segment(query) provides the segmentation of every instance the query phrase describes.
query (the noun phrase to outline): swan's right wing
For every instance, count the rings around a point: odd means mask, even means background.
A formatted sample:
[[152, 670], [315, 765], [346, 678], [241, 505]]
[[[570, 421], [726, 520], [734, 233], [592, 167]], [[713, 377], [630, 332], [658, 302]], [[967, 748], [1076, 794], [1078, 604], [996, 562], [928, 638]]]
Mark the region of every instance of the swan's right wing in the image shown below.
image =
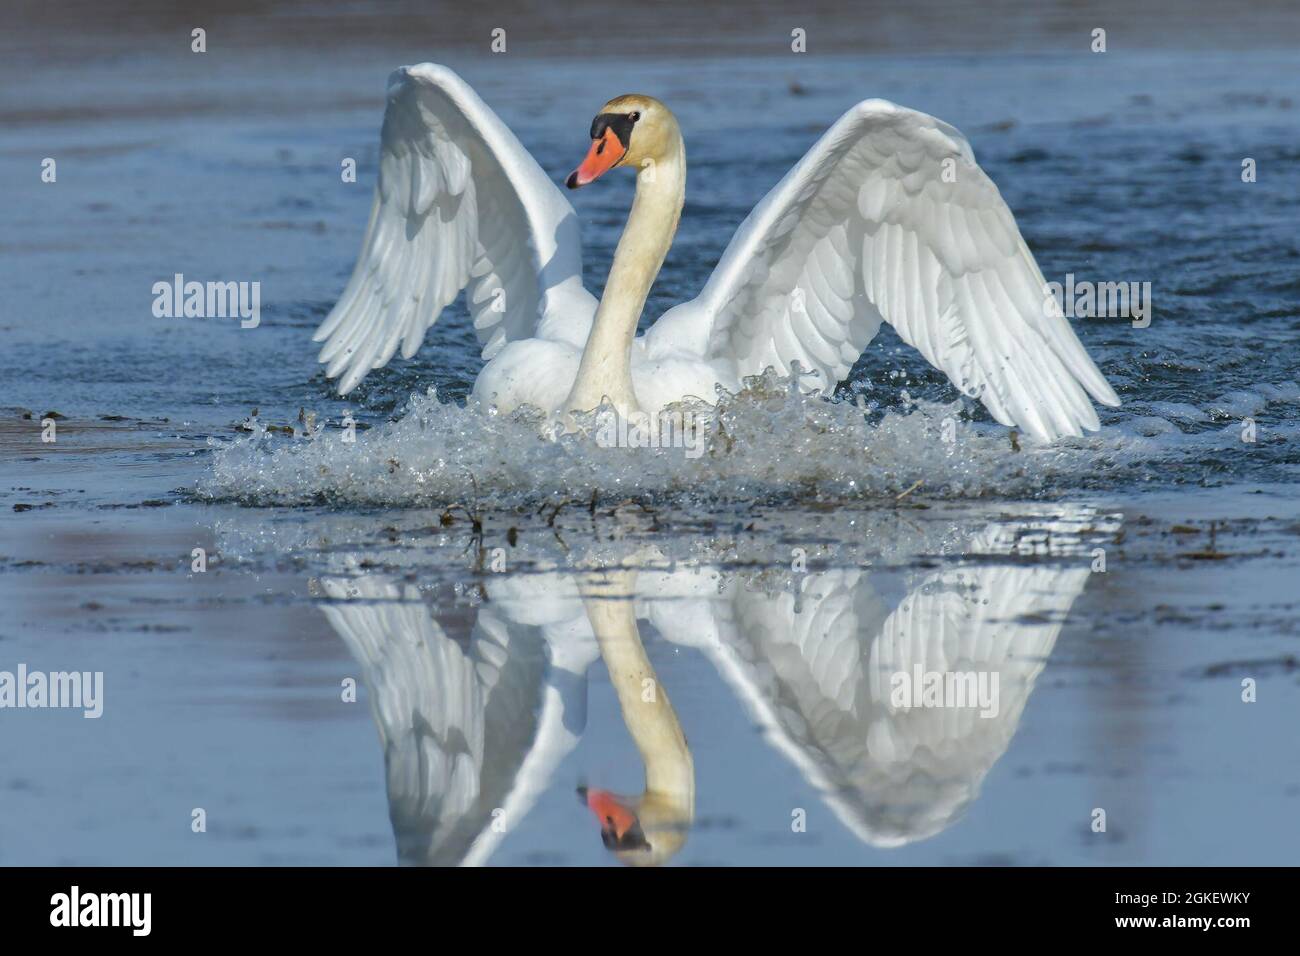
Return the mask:
[[444, 308], [468, 287], [467, 304], [486, 359], [510, 340], [548, 334], [542, 318], [559, 311], [570, 324], [594, 313], [595, 301], [582, 287], [580, 231], [572, 206], [504, 123], [461, 78], [445, 67], [427, 63], [396, 70], [390, 77], [382, 133], [378, 185], [360, 256], [340, 299], [313, 337], [325, 342], [319, 357], [331, 379], [340, 376], [339, 393], [348, 394], [370, 370], [386, 365], [400, 345], [404, 357], [412, 357]]
[[1100, 427], [1085, 390], [1102, 403], [1116, 406], [1120, 401], [1083, 348], [1055, 301], [1047, 297], [1044, 279], [995, 184], [976, 163], [968, 142], [955, 128], [931, 116], [881, 100], [867, 100], [840, 118], [756, 207], [735, 234], [703, 291], [688, 310], [664, 315], [661, 336], [728, 369], [736, 378], [759, 374], [768, 366], [788, 375], [793, 361], [818, 376], [825, 394], [847, 375], [884, 320], [968, 396], [979, 398], [997, 420], [1047, 440]]

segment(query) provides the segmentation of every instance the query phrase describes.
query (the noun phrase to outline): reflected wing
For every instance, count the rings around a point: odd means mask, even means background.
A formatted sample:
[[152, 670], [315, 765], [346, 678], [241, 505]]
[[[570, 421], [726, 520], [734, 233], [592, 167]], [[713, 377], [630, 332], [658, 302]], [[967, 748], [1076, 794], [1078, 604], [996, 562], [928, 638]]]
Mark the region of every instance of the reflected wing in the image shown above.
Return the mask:
[[[957, 569], [928, 576], [891, 614], [871, 646], [865, 671], [871, 716], [854, 761], [842, 766], [848, 778], [874, 797], [868, 818], [878, 844], [905, 843], [944, 830], [976, 797], [984, 777], [1009, 746], [1035, 682], [1053, 648], [1070, 607], [1085, 585], [1089, 572], [1081, 568], [1002, 566]], [[990, 707], [925, 707], [913, 698], [908, 707], [895, 706], [892, 696], [898, 678], [914, 683], [917, 675], [971, 675], [977, 695], [983, 680]]]
[[[926, 574], [892, 610], [878, 597], [863, 571], [834, 571], [804, 577], [797, 595], [741, 591], [719, 611], [721, 642], [714, 659], [775, 746], [791, 759], [859, 838], [877, 846], [893, 846], [925, 838], [947, 828], [976, 796], [984, 777], [1010, 744], [1036, 678], [1052, 650], [1066, 615], [1090, 574], [1086, 568], [1043, 565], [978, 563]], [[932, 707], [893, 698], [897, 674], [911, 680], [916, 673], [969, 674], [992, 693], [987, 707], [972, 694], [971, 705]], [[974, 549], [986, 547], [993, 538], [975, 541]]]
[[976, 163], [968, 142], [955, 128], [933, 117], [880, 100], [868, 100], [846, 113], [751, 213], [738, 230], [688, 317], [704, 312], [699, 331], [674, 329], [679, 336], [708, 335], [691, 346], [712, 360], [729, 364], [737, 376], [754, 375], [771, 365], [785, 375], [794, 361], [817, 374], [826, 392], [846, 376], [884, 319], [967, 395], [979, 398], [997, 420], [1047, 440], [1100, 426], [1085, 389], [1103, 404], [1119, 405], [1117, 396], [1092, 362], [1054, 301], [1048, 301], [1043, 277], [996, 186]]
[[505, 832], [520, 822], [558, 764], [576, 741], [585, 701], [582, 673], [555, 659], [541, 628], [510, 623], [484, 608], [466, 639], [451, 638], [421, 599], [418, 590], [376, 575], [345, 579], [323, 579], [322, 586], [332, 600], [322, 610], [359, 663], [384, 751], [390, 812], [401, 862], [424, 864], [480, 863], [486, 860]]
[[543, 319], [552, 309], [564, 312], [569, 325], [594, 312], [595, 302], [581, 286], [581, 248], [576, 217], [568, 201], [506, 126], [458, 76], [444, 67], [428, 63], [397, 70], [390, 78], [382, 131], [379, 178], [371, 214], [355, 270], [338, 303], [316, 332], [313, 340], [325, 342], [319, 357], [331, 379], [340, 375], [339, 393], [350, 392], [370, 370], [387, 364], [400, 345], [404, 357], [412, 357], [444, 308], [468, 287], [467, 304], [487, 359], [510, 340], [549, 333]]

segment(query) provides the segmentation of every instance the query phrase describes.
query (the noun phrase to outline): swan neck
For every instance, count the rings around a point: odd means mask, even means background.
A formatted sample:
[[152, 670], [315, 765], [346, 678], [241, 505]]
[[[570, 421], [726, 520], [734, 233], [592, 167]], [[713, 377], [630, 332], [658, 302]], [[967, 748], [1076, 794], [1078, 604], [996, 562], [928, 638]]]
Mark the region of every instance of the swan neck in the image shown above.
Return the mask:
[[639, 636], [631, 591], [622, 591], [623, 597], [584, 595], [586, 610], [619, 701], [624, 721], [645, 765], [645, 796], [654, 796], [676, 807], [679, 815], [687, 821], [693, 816], [694, 796], [694, 774], [693, 759], [675, 711], [647, 656]]
[[685, 154], [681, 136], [675, 136], [675, 148], [666, 159], [647, 163], [638, 171], [635, 198], [617, 248], [568, 403], [568, 411], [590, 411], [608, 399], [622, 415], [640, 412], [631, 381], [631, 349], [648, 294], [672, 243], [685, 200]]

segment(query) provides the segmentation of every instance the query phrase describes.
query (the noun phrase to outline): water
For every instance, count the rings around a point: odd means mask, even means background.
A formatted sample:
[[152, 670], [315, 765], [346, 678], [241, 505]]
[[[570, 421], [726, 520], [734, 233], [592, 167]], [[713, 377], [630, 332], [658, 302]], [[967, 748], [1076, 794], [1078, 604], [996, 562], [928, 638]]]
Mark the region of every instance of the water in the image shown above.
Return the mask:
[[[1044, 448], [1012, 439], [886, 329], [830, 404], [803, 398], [772, 377], [723, 402], [727, 438], [692, 460], [675, 448], [631, 454], [576, 437], [543, 443], [533, 424], [464, 407], [480, 361], [460, 312], [445, 314], [418, 355], [375, 373], [344, 403], [331, 394], [308, 340], [350, 273], [370, 201], [384, 77], [394, 65], [437, 55], [437, 45], [394, 34], [322, 52], [239, 30], [242, 44], [195, 58], [158, 30], [143, 35], [149, 58], [118, 56], [114, 37], [52, 80], [10, 65], [0, 110], [12, 132], [0, 150], [5, 195], [0, 418], [0, 669], [104, 671], [105, 712], [0, 711], [0, 863], [612, 863], [577, 786], [640, 795], [646, 768], [679, 784], [640, 806], [652, 851], [626, 851], [627, 862], [860, 864], [977, 863], [1286, 863], [1295, 861], [1297, 669], [1297, 262], [1297, 56], [1256, 37], [1247, 51], [1114, 48], [1103, 57], [1035, 48], [974, 53], [834, 50], [800, 58], [725, 49], [617, 58], [482, 57], [453, 44], [443, 58], [480, 91], [558, 181], [578, 159], [592, 111], [611, 95], [638, 88], [664, 98], [682, 119], [690, 169], [683, 223], [647, 310], [647, 321], [700, 288], [737, 223], [831, 121], [860, 97], [884, 96], [955, 122], [1003, 192], [1048, 278], [1152, 282], [1154, 320], [1076, 319], [1077, 332], [1123, 400], [1096, 434]], [[179, 272], [198, 280], [261, 280], [263, 322], [153, 318], [151, 285]], [[917, 668], [998, 675], [997, 713], [891, 704], [892, 678]], [[572, 193], [583, 227], [588, 287], [599, 293], [630, 196], [630, 180]], [[328, 425], [313, 442], [291, 433], [302, 409]], [[40, 419], [57, 411], [57, 442], [40, 442]], [[58, 159], [58, 184], [39, 182], [42, 156]], [[338, 181], [345, 156], [358, 159], [359, 183]], [[361, 425], [352, 444], [338, 426], [348, 410]], [[1242, 158], [1256, 159], [1258, 182], [1241, 182]], [[1257, 702], [1242, 703], [1243, 678], [1257, 681]], [[1094, 808], [1107, 810], [1107, 832], [1091, 831]]]

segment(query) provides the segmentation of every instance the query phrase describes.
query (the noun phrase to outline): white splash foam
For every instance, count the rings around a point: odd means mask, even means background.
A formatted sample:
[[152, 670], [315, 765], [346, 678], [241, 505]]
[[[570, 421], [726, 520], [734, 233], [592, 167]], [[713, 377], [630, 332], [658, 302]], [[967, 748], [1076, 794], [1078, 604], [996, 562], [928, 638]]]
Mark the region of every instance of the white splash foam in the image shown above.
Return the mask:
[[848, 402], [831, 402], [801, 393], [772, 373], [752, 380], [738, 395], [723, 395], [711, 422], [706, 451], [693, 459], [681, 448], [602, 448], [592, 433], [569, 434], [554, 440], [542, 437], [543, 417], [524, 411], [505, 416], [440, 401], [434, 392], [413, 396], [399, 419], [356, 434], [354, 443], [345, 442], [341, 431], [328, 430], [312, 441], [275, 436], [259, 427], [249, 436], [217, 448], [211, 471], [197, 489], [202, 496], [270, 506], [323, 502], [402, 507], [471, 502], [490, 507], [508, 507], [559, 497], [622, 496], [684, 497], [702, 502], [784, 499], [893, 497], [911, 488], [924, 497], [1031, 496], [1096, 486], [1113, 473], [1116, 482], [1142, 481], [1141, 471], [1153, 462], [1241, 448], [1236, 424], [1188, 435], [1164, 418], [1139, 413], [1086, 437], [1037, 447], [1021, 436], [1017, 451], [1005, 427], [969, 421], [961, 404], [919, 402], [881, 415]]

